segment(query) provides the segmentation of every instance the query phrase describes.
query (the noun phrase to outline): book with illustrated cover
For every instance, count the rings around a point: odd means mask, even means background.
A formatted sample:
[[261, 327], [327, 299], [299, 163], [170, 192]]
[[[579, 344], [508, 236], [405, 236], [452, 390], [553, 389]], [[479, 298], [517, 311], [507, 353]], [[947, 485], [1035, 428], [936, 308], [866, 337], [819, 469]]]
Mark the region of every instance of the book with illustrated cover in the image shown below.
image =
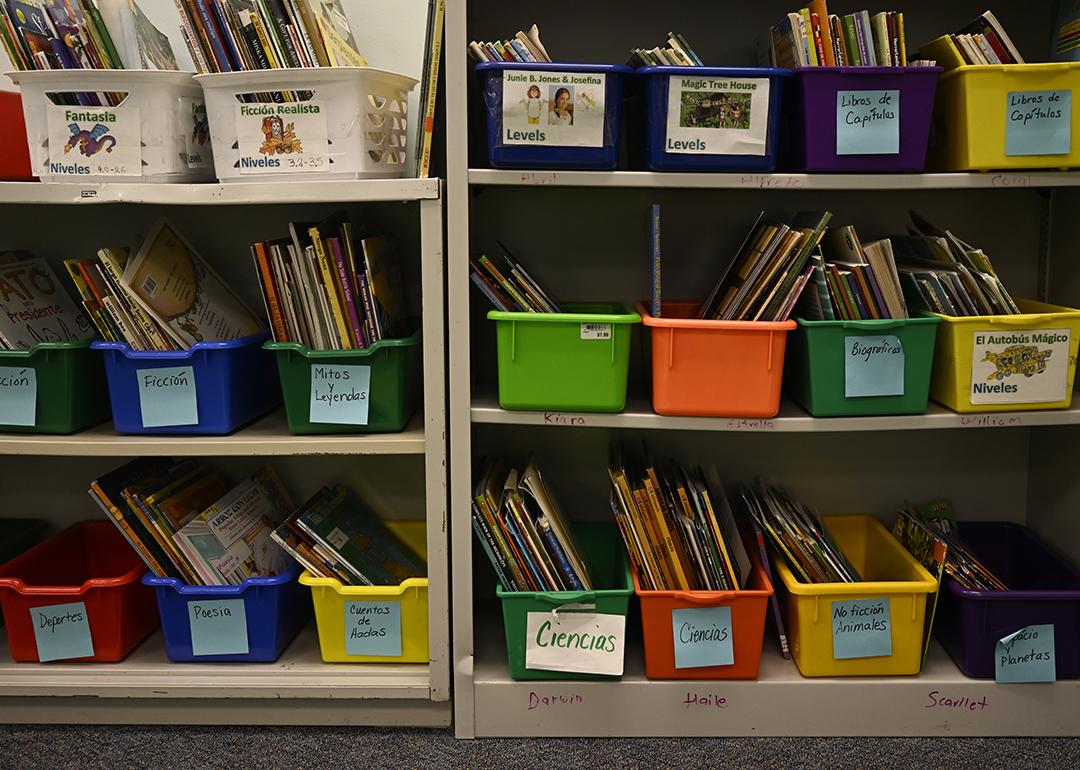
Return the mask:
[[77, 307], [44, 258], [30, 258], [0, 263], [0, 349], [26, 350], [41, 342], [59, 342], [91, 339], [94, 335], [92, 323]]
[[167, 36], [160, 31], [146, 16], [135, 0], [128, 0], [128, 7], [132, 17], [141, 61], [146, 69], [175, 71], [179, 69], [173, 52]]

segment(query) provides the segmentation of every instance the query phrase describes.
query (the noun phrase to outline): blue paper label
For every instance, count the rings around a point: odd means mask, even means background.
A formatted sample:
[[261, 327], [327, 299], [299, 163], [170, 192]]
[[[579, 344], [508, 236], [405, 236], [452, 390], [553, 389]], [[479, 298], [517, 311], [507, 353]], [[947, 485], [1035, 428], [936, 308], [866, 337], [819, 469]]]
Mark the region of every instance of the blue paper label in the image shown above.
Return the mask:
[[224, 599], [222, 600], [192, 600], [187, 603], [192, 645], [192, 652], [194, 656], [236, 654], [248, 654], [249, 646], [245, 604], [243, 599]]
[[90, 657], [94, 655], [94, 651], [85, 602], [76, 602], [67, 604], [36, 607], [29, 610], [34, 631], [39, 661], [44, 662], [56, 660]]
[[195, 378], [192, 366], [144, 369], [136, 370], [139, 391], [142, 425], [147, 428], [198, 425], [198, 415]]
[[731, 624], [731, 607], [716, 607], [680, 609], [671, 611], [672, 619], [675, 665], [677, 669], [711, 666], [730, 665], [734, 664], [733, 645], [733, 634]]
[[1007, 94], [1006, 115], [1006, 141], [1005, 152], [1006, 156], [1059, 155], [1069, 154], [1071, 147], [1071, 90], [1013, 91]]
[[311, 367], [311, 376], [309, 422], [314, 423], [364, 425], [368, 423], [370, 388], [370, 365], [338, 365], [313, 363]]
[[904, 378], [905, 356], [900, 339], [893, 335], [845, 336], [845, 397], [900, 396], [904, 395]]
[[900, 107], [899, 90], [862, 90], [858, 91], [838, 91], [836, 106], [836, 155], [895, 155], [900, 153]]
[[877, 599], [836, 601], [832, 602], [833, 659], [846, 659], [888, 656], [892, 654], [890, 611], [890, 601], [887, 597]]
[[1054, 632], [1054, 624], [1044, 624], [1025, 627], [998, 640], [995, 646], [995, 681], [1010, 683], [1043, 682], [1056, 682], [1056, 666]]
[[360, 601], [346, 601], [344, 605], [346, 654], [354, 655], [397, 657], [402, 655], [400, 602]]
[[0, 366], [0, 425], [23, 426], [34, 426], [36, 422], [36, 402], [37, 392], [36, 369], [28, 367], [16, 367]]

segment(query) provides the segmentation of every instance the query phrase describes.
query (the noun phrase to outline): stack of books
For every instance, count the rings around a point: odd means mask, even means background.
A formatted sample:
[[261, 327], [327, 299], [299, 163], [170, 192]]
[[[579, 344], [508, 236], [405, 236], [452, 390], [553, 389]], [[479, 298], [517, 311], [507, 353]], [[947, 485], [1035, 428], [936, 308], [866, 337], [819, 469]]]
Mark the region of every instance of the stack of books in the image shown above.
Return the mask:
[[827, 229], [818, 252], [811, 256], [813, 288], [804, 292], [799, 304], [799, 314], [810, 320], [852, 320], [901, 319], [909, 317], [894, 258], [890, 241], [886, 239], [864, 244], [860, 242], [854, 227], [850, 225]]
[[470, 279], [498, 310], [512, 312], [526, 312], [555, 313], [560, 312], [560, 306], [551, 293], [532, 277], [520, 262], [514, 258], [503, 245], [504, 255], [491, 258], [483, 254], [476, 260], [470, 259]]
[[772, 27], [762, 41], [760, 57], [770, 65], [788, 68], [820, 66], [917, 66], [933, 63], [920, 61], [908, 61], [905, 41], [903, 12], [883, 11], [872, 15], [864, 10], [842, 16], [828, 13], [826, 0], [814, 0], [808, 6], [791, 13], [779, 24]]
[[395, 534], [350, 491], [341, 484], [331, 488], [325, 486], [270, 533], [274, 541], [314, 576], [336, 579], [345, 585], [370, 586], [396, 586], [410, 577], [423, 577], [426, 573], [426, 565], [423, 559]]
[[654, 463], [646, 447], [643, 460], [627, 459], [622, 448], [616, 445], [612, 447], [608, 472], [611, 482], [610, 505], [642, 588], [649, 590], [738, 590], [745, 587], [750, 571], [750, 561], [731, 510], [713, 470], [711, 486], [701, 468], [683, 466], [674, 462]]
[[472, 517], [473, 528], [496, 573], [502, 588], [507, 591], [536, 591], [593, 590], [593, 581], [573, 535], [550, 489], [546, 484], [535, 461], [531, 459], [520, 472], [515, 468], [506, 469], [501, 461], [482, 466], [474, 494]]
[[636, 48], [632, 50], [628, 65], [633, 67], [666, 65], [687, 66], [703, 66], [703, 62], [681, 34], [669, 31], [664, 45], [648, 49]]
[[299, 343], [311, 349], [330, 350], [364, 349], [381, 340], [408, 335], [408, 314], [400, 268], [391, 240], [386, 236], [359, 237], [343, 213], [337, 213], [317, 224], [289, 223], [290, 238], [252, 244], [251, 249], [267, 313], [275, 341]]
[[284, 553], [271, 540], [271, 528], [293, 508], [290, 496], [273, 468], [267, 465], [260, 472], [231, 489], [218, 471], [193, 459], [178, 461], [167, 458], [141, 458], [130, 462], [92, 482], [89, 493], [157, 577], [174, 577], [192, 585], [238, 585], [248, 578], [278, 575], [289, 563]]
[[965, 65], [1006, 64], [1017, 64], [1025, 62], [1018, 50], [992, 11], [987, 11], [956, 32], [944, 35], [922, 46], [919, 51], [920, 56], [935, 59], [947, 69]]
[[132, 258], [127, 247], [101, 248], [97, 260], [65, 259], [65, 266], [84, 308], [104, 340], [127, 343], [133, 350], [167, 351], [188, 349], [197, 342], [231, 340], [254, 334], [265, 326], [177, 230], [163, 220], [158, 222]]
[[519, 30], [514, 37], [503, 41], [484, 42], [470, 41], [468, 50], [473, 59], [480, 62], [497, 61], [525, 63], [552, 62], [540, 39], [538, 28], [535, 24], [530, 27], [528, 33]]
[[27, 350], [42, 342], [65, 342], [91, 339], [94, 335], [93, 326], [75, 305], [44, 258], [36, 258], [25, 252], [0, 252], [0, 328], [0, 350]]
[[936, 555], [935, 560], [944, 563], [944, 572], [958, 582], [964, 590], [983, 591], [1010, 590], [1006, 584], [974, 556], [964, 543], [958, 531], [954, 510], [951, 501], [943, 499], [917, 505], [906, 504], [899, 512], [892, 532], [912, 552], [912, 542], [920, 543], [920, 550], [932, 550]]

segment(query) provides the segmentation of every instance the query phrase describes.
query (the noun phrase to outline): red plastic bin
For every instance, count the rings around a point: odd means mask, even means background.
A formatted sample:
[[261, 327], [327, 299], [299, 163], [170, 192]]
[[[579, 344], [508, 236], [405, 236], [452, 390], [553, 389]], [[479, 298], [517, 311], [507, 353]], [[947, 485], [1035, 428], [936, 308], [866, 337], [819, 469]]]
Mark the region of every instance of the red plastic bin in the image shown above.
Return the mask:
[[23, 181], [33, 179], [20, 93], [0, 91], [0, 166], [0, 181]]
[[141, 576], [148, 571], [140, 558], [110, 521], [91, 520], [76, 523], [0, 567], [0, 602], [6, 622], [11, 656], [16, 661], [39, 662], [39, 651], [31, 609], [56, 605], [83, 604], [92, 644], [93, 656], [62, 658], [68, 661], [119, 662], [160, 624], [153, 588], [142, 585]]

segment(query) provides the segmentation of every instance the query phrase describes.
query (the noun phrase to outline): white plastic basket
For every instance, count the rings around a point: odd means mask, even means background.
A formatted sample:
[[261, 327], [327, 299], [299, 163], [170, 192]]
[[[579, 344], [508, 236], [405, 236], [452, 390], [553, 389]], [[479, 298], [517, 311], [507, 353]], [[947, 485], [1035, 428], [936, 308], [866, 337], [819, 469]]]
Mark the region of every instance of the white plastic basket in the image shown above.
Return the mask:
[[[191, 73], [143, 70], [50, 70], [6, 73], [21, 89], [33, 171], [43, 182], [67, 182], [85, 180], [97, 182], [198, 182], [212, 178], [212, 154], [203, 94]], [[123, 95], [123, 100], [115, 107], [100, 99], [104, 106], [56, 105], [48, 94], [110, 93]]]
[[[221, 183], [240, 181], [392, 178], [403, 176], [405, 169], [408, 95], [418, 81], [407, 76], [373, 68], [328, 67], [277, 69], [200, 75], [195, 78], [203, 88], [215, 147], [215, 167]], [[269, 96], [288, 91], [292, 101], [276, 102]], [[255, 101], [242, 101], [242, 94], [252, 94]]]

